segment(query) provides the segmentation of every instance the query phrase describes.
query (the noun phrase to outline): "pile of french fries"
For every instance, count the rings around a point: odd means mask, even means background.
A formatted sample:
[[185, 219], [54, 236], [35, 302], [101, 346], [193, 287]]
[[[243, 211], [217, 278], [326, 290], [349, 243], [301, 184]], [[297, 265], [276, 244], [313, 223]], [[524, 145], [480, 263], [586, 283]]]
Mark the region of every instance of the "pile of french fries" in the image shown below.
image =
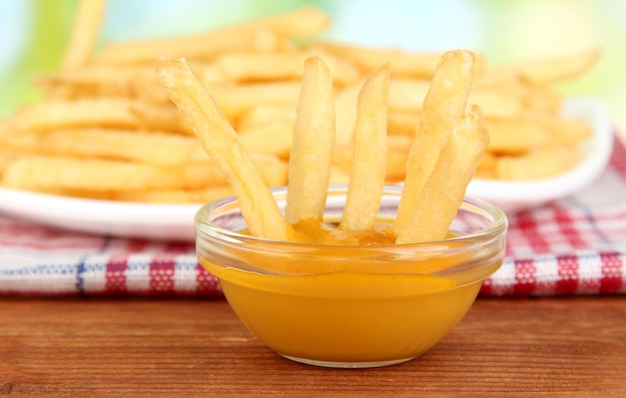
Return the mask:
[[[186, 37], [112, 43], [96, 46], [106, 4], [104, 0], [82, 1], [63, 65], [58, 72], [40, 76], [35, 83], [47, 93], [46, 101], [19, 109], [14, 115], [0, 122], [0, 185], [13, 188], [80, 197], [126, 201], [178, 203], [185, 202], [202, 203], [233, 192], [217, 160], [206, 153], [185, 116], [178, 110], [156, 75], [154, 62], [162, 56], [184, 59], [199, 82], [209, 91], [258, 170], [264, 183], [271, 187], [288, 185], [289, 162], [304, 161], [291, 143], [298, 132], [298, 106], [301, 96], [301, 80], [306, 77], [305, 59], [322, 59], [332, 81], [332, 90], [323, 94], [332, 97], [334, 144], [328, 153], [330, 182], [347, 183], [355, 172], [352, 167], [355, 151], [358, 95], [371, 72], [386, 62], [390, 68], [386, 98], [384, 183], [392, 183], [407, 180], [411, 146], [423, 123], [434, 123], [423, 116], [425, 100], [443, 53], [426, 53], [348, 45], [317, 38], [332, 23], [328, 15], [318, 9], [305, 7], [281, 15], [225, 27]], [[555, 91], [555, 84], [575, 78], [589, 70], [599, 57], [596, 49], [561, 57], [535, 60], [488, 69], [485, 57], [475, 53], [473, 86], [467, 101], [480, 107], [491, 137], [477, 172], [476, 177], [512, 180], [541, 178], [563, 172], [580, 160], [579, 146], [592, 132], [584, 121], [563, 118], [559, 113], [563, 98]], [[379, 146], [379, 138], [368, 137], [371, 147]], [[321, 152], [329, 148], [328, 142], [319, 142]], [[316, 126], [320, 131], [331, 126]]]

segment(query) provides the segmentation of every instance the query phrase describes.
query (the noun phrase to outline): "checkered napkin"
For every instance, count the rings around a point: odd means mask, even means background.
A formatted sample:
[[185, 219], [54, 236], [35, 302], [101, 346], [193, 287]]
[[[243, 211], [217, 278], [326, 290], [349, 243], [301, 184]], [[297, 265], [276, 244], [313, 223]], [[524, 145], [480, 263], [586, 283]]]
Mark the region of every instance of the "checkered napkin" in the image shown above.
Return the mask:
[[[198, 265], [193, 244], [168, 243], [88, 235], [81, 233], [56, 229], [11, 219], [8, 215], [0, 215], [0, 296], [87, 296], [196, 297], [221, 296], [222, 292], [216, 278]], [[485, 280], [480, 295], [488, 296], [586, 294], [609, 294], [626, 293], [626, 148], [616, 139], [612, 156], [605, 172], [593, 185], [577, 194], [537, 208], [524, 210], [510, 216], [510, 223], [507, 241], [507, 258], [499, 271]]]

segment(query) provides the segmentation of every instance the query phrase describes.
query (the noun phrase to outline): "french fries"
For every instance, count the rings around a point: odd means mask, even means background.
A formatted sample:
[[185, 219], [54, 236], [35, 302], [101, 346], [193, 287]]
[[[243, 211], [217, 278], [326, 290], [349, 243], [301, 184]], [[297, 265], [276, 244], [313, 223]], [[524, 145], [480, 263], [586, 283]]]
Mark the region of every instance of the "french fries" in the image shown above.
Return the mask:
[[475, 173], [489, 140], [489, 135], [486, 124], [476, 106], [472, 106], [465, 115], [455, 119], [450, 132], [450, 136], [442, 148], [436, 164], [411, 208], [408, 221], [401, 224], [402, 228], [397, 234], [396, 243], [400, 244], [404, 243], [433, 241], [445, 239], [449, 228], [464, 198], [466, 188]]
[[237, 134], [219, 108], [216, 102], [197, 79], [184, 59], [176, 59], [161, 57], [155, 61], [158, 78], [167, 90], [172, 100], [185, 116], [202, 145], [223, 172], [239, 202], [242, 212], [245, 216], [251, 233], [257, 236], [275, 240], [288, 240], [289, 229], [259, 171], [254, 165], [252, 159], [239, 140]]
[[424, 100], [423, 108], [415, 139], [410, 149], [402, 196], [394, 226], [394, 233], [399, 236], [407, 223], [414, 205], [418, 199], [423, 188], [438, 163], [439, 157], [448, 140], [449, 135], [465, 111], [475, 71], [475, 59], [472, 53], [465, 51], [452, 51], [443, 55], [436, 69], [432, 82]]
[[[155, 73], [153, 63], [158, 56], [183, 57], [201, 85], [211, 93], [224, 116], [252, 157], [272, 160], [254, 163], [268, 186], [287, 185], [286, 167], [299, 156], [291, 150], [305, 70], [302, 66], [306, 59], [318, 57], [326, 66], [330, 75], [335, 116], [334, 149], [324, 165], [329, 181], [346, 183], [360, 179], [353, 168], [357, 154], [358, 97], [372, 71], [387, 61], [392, 72], [388, 82], [385, 147], [381, 143], [379, 161], [385, 160], [384, 183], [410, 182], [406, 185], [418, 187], [426, 182], [414, 183], [416, 166], [430, 171], [439, 156], [437, 151], [428, 151], [423, 164], [417, 149], [409, 151], [415, 135], [420, 142], [440, 140], [439, 144], [423, 144], [431, 148], [444, 148], [445, 135], [423, 136], [417, 132], [429, 129], [427, 92], [435, 80], [436, 70], [443, 54], [361, 46], [318, 39], [332, 21], [322, 10], [306, 7], [260, 20], [215, 28], [185, 37], [109, 43], [98, 49], [95, 45], [106, 9], [105, 0], [82, 0], [61, 70], [38, 77], [35, 83], [48, 94], [48, 100], [21, 108], [0, 125], [0, 185], [71, 195], [116, 200], [179, 201], [203, 197], [201, 193], [224, 188], [225, 180], [208, 172], [187, 175], [198, 180], [160, 186], [150, 183], [131, 187], [106, 169], [111, 164], [111, 170], [150, 170], [156, 180], [168, 181], [172, 175], [203, 164], [212, 171], [217, 167], [194, 136], [192, 127], [173, 103]], [[593, 133], [587, 123], [559, 115], [562, 99], [554, 86], [580, 77], [596, 63], [601, 53], [596, 48], [568, 54], [489, 67], [485, 55], [474, 54], [474, 81], [466, 103], [479, 105], [492, 137], [475, 177], [510, 180], [540, 179], [563, 172], [576, 164], [582, 156], [579, 147]], [[91, 180], [100, 184], [66, 183], [68, 165], [80, 168], [81, 161], [99, 177]], [[36, 163], [45, 170], [46, 179], [24, 172]], [[407, 188], [408, 203], [418, 195]], [[531, 162], [556, 163], [558, 158], [561, 167]], [[403, 204], [402, 220], [409, 219]], [[54, 167], [46, 168], [47, 162], [56, 162]]]
[[[433, 79], [425, 99], [418, 129], [409, 158], [407, 176], [391, 236], [380, 234], [375, 228], [385, 182], [386, 126], [389, 86], [391, 71], [388, 63], [383, 63], [365, 81], [358, 97], [353, 161], [344, 210], [337, 230], [378, 233], [384, 243], [392, 239], [397, 244], [444, 240], [463, 200], [466, 188], [476, 171], [489, 141], [489, 133], [479, 108], [473, 104], [468, 110], [467, 102], [475, 70], [475, 59], [472, 52], [458, 50], [444, 53], [434, 72]], [[238, 135], [209, 93], [205, 91], [184, 60], [161, 57], [156, 62], [157, 74], [173, 101], [185, 116], [206, 152], [217, 161], [236, 197], [251, 234], [255, 236], [286, 241], [325, 243], [338, 241], [359, 244], [358, 235], [332, 235], [333, 228], [324, 218], [335, 140], [333, 84], [328, 67], [317, 57], [307, 58], [304, 63], [301, 94], [295, 122], [289, 169], [289, 179], [284, 219], [273, 199], [268, 186], [264, 184], [242, 143], [242, 135]]]

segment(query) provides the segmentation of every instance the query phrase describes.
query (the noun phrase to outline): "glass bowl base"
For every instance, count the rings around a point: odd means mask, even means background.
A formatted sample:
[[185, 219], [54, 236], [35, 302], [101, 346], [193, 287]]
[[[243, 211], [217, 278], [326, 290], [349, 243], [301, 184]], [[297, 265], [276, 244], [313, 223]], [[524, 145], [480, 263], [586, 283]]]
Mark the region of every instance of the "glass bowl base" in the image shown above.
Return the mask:
[[344, 362], [324, 361], [300, 358], [290, 356], [281, 354], [285, 358], [297, 362], [309, 365], [332, 368], [350, 368], [354, 369], [361, 368], [369, 368], [382, 367], [394, 365], [409, 361], [415, 358], [415, 357], [406, 358], [394, 360], [382, 361], [360, 362]]

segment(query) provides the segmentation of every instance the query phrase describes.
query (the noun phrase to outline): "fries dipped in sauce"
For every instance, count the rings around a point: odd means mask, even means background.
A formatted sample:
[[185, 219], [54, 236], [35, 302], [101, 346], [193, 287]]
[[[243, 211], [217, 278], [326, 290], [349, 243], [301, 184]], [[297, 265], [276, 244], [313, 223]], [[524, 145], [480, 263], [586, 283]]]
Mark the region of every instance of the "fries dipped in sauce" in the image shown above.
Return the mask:
[[322, 59], [315, 57], [305, 60], [287, 187], [271, 191], [256, 173], [246, 174], [252, 164], [214, 100], [204, 91], [184, 59], [160, 58], [156, 63], [157, 75], [210, 155], [218, 160], [236, 196], [206, 205], [196, 216], [198, 258], [206, 269], [218, 277], [230, 305], [248, 328], [273, 350], [290, 359], [316, 365], [339, 367], [365, 367], [389, 365], [415, 358], [430, 348], [459, 322], [475, 298], [483, 279], [501, 266], [506, 219], [502, 212], [485, 204], [485, 213], [457, 235], [448, 231], [459, 213], [460, 220], [477, 216], [464, 200], [465, 188], [476, 169], [489, 138], [478, 108], [466, 107], [476, 62], [471, 52], [452, 51], [444, 55], [436, 71], [409, 160], [410, 177], [403, 186], [385, 186], [386, 127], [390, 66], [387, 62], [376, 68], [364, 83], [359, 95], [353, 140], [354, 154], [350, 185], [337, 187], [330, 185], [335, 125], [331, 76]]

